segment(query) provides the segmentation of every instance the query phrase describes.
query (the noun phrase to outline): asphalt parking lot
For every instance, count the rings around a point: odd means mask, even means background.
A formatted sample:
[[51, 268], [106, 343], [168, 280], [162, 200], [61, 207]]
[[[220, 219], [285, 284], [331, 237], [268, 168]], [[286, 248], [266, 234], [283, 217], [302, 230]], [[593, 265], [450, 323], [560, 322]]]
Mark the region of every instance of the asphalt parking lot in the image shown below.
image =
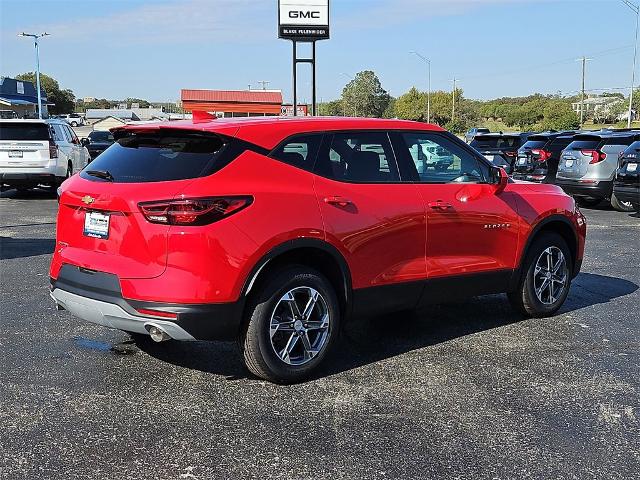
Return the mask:
[[54, 247], [56, 200], [50, 192], [34, 191], [19, 196], [12, 190], [0, 193], [0, 290], [0, 479], [184, 479], [245, 478], [328, 479], [382, 478], [637, 479], [640, 462], [640, 217], [603, 209], [584, 209], [589, 225], [585, 263], [560, 314], [552, 318], [523, 320], [511, 311], [505, 297], [494, 296], [434, 307], [420, 312], [356, 322], [348, 328], [320, 377], [296, 386], [277, 386], [248, 377], [232, 343], [134, 343], [127, 334], [87, 324], [55, 309], [48, 295], [48, 263]]

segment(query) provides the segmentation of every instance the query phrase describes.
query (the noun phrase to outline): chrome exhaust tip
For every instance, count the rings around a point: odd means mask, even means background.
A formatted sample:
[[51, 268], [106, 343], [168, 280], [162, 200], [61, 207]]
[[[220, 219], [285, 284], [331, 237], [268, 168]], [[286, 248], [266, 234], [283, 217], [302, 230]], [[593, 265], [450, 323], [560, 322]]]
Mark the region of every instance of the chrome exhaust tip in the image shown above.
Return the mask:
[[156, 325], [150, 324], [146, 324], [145, 326], [151, 338], [155, 342], [163, 342], [172, 338], [160, 327]]

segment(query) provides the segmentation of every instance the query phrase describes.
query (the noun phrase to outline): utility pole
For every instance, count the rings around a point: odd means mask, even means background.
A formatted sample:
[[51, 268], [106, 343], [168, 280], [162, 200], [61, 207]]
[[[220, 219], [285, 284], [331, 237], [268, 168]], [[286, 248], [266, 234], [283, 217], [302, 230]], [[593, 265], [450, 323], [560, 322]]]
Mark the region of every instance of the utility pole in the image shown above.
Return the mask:
[[452, 114], [451, 121], [453, 122], [455, 118], [455, 102], [456, 88], [456, 84], [457, 80], [454, 76], [453, 81], [452, 103]]
[[38, 39], [42, 37], [49, 36], [50, 34], [46, 32], [39, 34], [32, 34], [23, 32], [18, 35], [24, 37], [30, 37], [34, 39], [35, 52], [36, 58], [36, 83], [38, 106], [38, 118], [42, 120], [42, 104], [41, 95], [40, 80], [39, 57], [39, 46]]
[[266, 90], [266, 86], [270, 83], [270, 81], [266, 81], [262, 80], [263, 81], [257, 81], [257, 83], [262, 85], [262, 90]]
[[580, 113], [580, 127], [582, 128], [584, 121], [584, 108], [585, 86], [586, 66], [586, 62], [592, 60], [583, 56], [575, 61], [582, 61], [582, 85], [581, 90]]
[[431, 61], [419, 53], [415, 51], [411, 51], [410, 53], [414, 54], [427, 64], [427, 77], [428, 81], [427, 102], [427, 123], [430, 123], [430, 106], [431, 84]]
[[631, 128], [633, 96], [635, 80], [636, 60], [637, 56], [638, 38], [638, 33], [640, 18], [640, 5], [635, 4], [628, 0], [622, 0], [624, 4], [632, 10], [636, 15], [635, 41], [634, 42], [634, 53], [632, 67], [632, 76], [630, 94], [629, 99], [628, 118], [627, 127]]

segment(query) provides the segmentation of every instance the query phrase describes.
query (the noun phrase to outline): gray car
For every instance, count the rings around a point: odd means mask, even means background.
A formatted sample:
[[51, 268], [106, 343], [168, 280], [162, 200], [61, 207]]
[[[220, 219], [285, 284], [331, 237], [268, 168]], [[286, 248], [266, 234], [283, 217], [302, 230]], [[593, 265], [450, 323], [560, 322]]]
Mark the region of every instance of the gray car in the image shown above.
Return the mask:
[[469, 129], [465, 134], [464, 138], [465, 142], [469, 144], [474, 139], [476, 135], [487, 134], [491, 131], [487, 128], [474, 128], [476, 127]]
[[594, 206], [605, 200], [611, 203], [612, 207], [620, 211], [633, 211], [632, 203], [619, 201], [613, 192], [613, 183], [620, 155], [631, 143], [640, 138], [640, 131], [627, 131], [623, 132], [609, 131], [602, 131], [576, 135], [573, 140], [561, 153], [556, 180], [556, 184], [560, 186], [568, 193], [574, 196], [582, 206]]

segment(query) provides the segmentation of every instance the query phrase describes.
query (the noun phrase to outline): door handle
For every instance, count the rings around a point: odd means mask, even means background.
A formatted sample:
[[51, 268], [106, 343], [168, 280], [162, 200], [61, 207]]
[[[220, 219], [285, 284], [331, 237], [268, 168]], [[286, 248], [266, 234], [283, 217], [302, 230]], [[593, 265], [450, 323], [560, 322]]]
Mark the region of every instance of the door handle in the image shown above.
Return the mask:
[[452, 205], [446, 202], [440, 201], [442, 200], [436, 200], [438, 201], [430, 202], [428, 203], [428, 207], [435, 210], [439, 210], [444, 211], [452, 208]]
[[353, 204], [353, 203], [350, 199], [340, 196], [329, 196], [324, 198], [324, 202], [328, 204], [338, 206], [343, 208]]

